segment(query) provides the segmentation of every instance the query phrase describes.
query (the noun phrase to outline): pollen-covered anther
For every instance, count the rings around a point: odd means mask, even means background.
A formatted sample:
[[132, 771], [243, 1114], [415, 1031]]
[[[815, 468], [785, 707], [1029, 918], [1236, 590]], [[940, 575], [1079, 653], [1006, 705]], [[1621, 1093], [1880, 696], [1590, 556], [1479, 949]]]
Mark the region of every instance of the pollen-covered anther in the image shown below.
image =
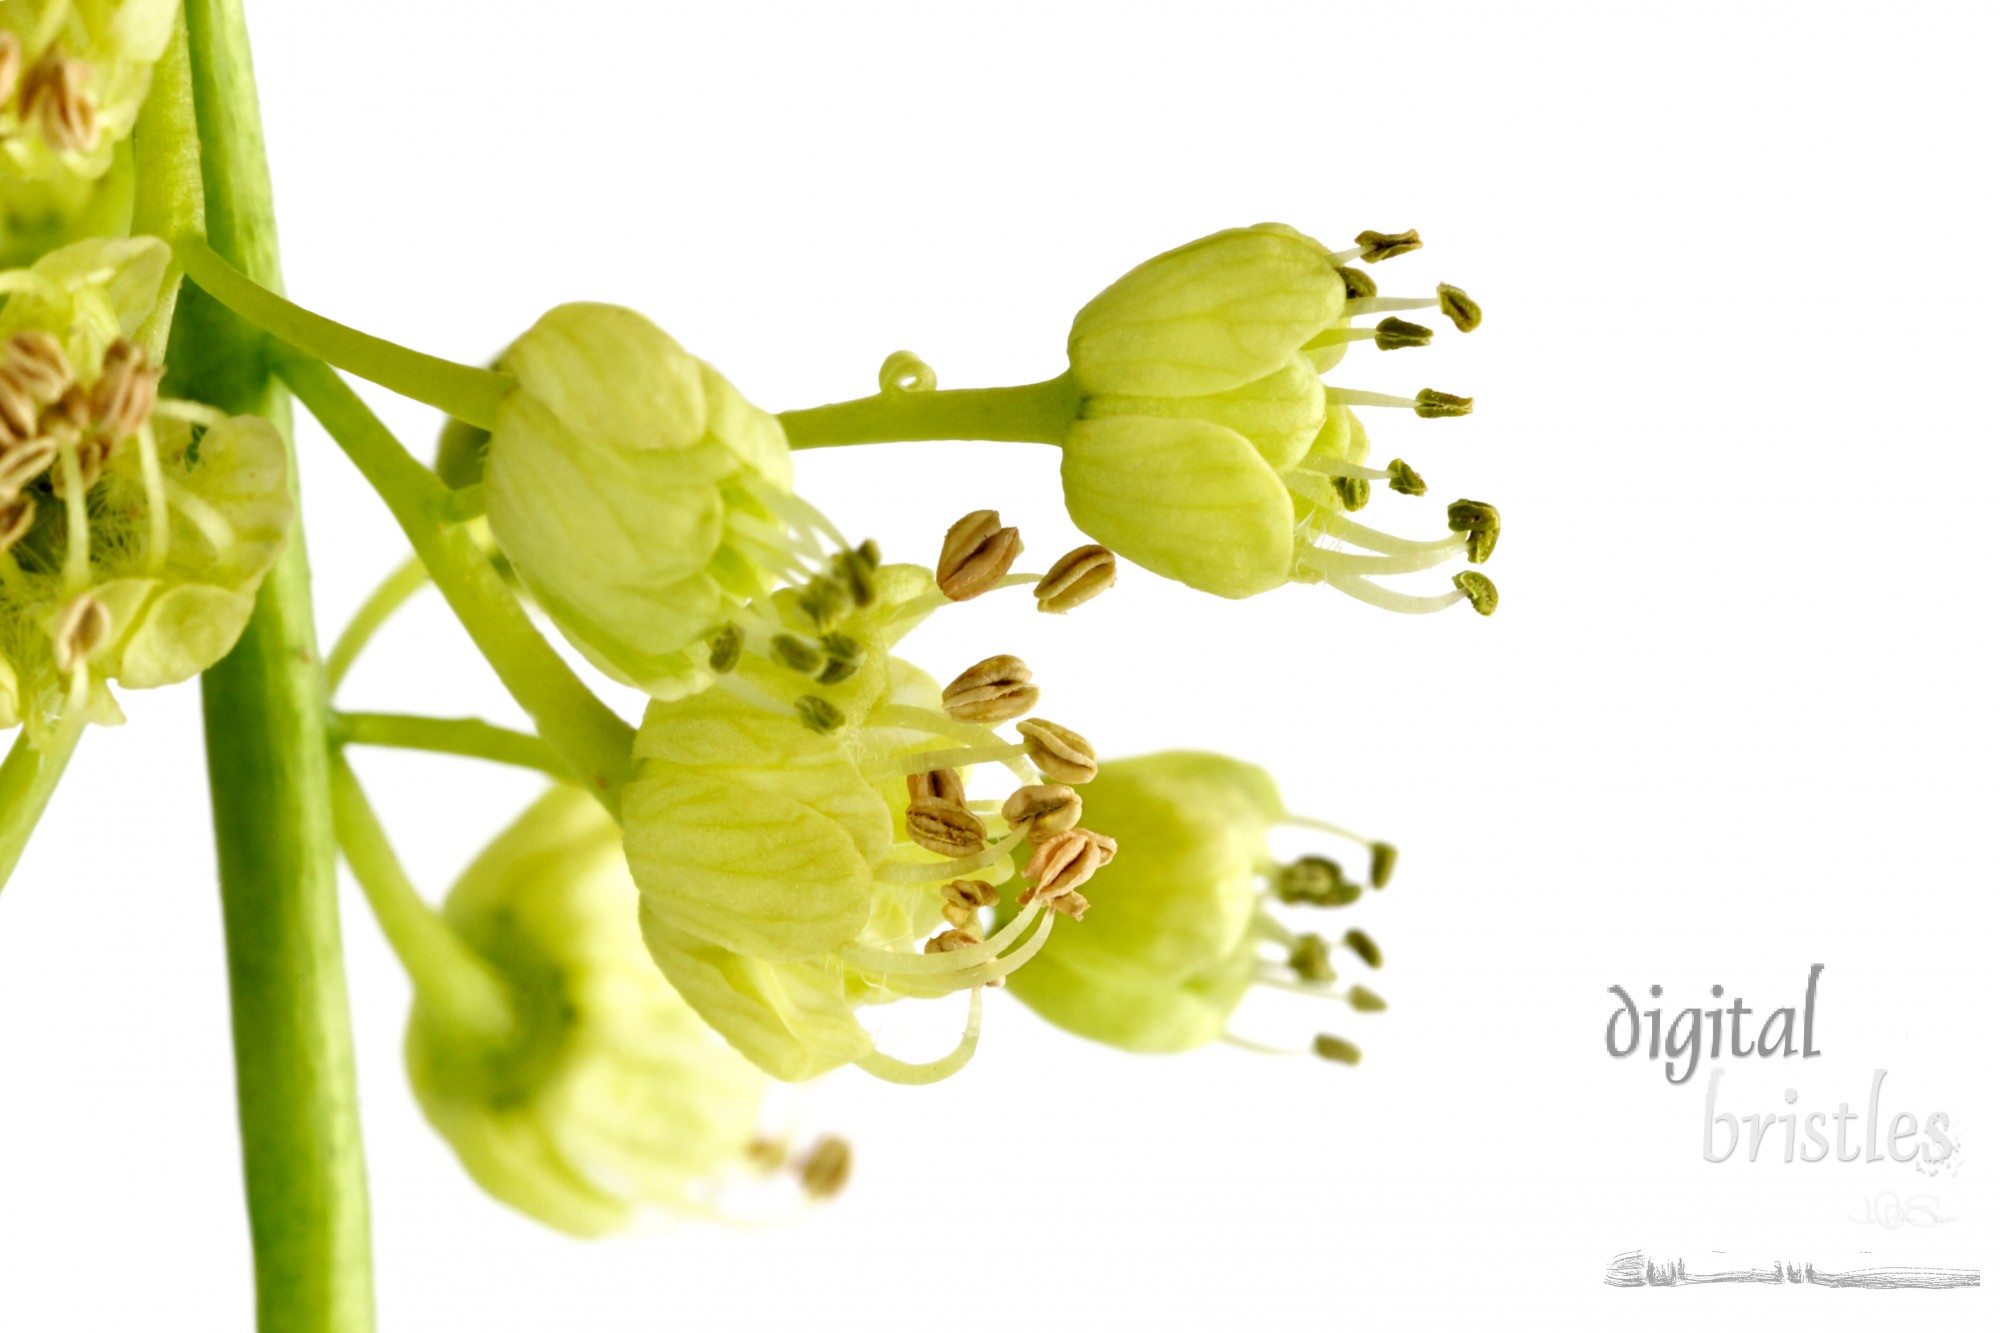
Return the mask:
[[951, 601], [966, 601], [987, 591], [1006, 575], [1024, 548], [1017, 528], [1003, 527], [995, 510], [970, 512], [951, 526], [944, 540], [935, 573], [939, 589]]
[[942, 915], [953, 927], [965, 928], [976, 919], [976, 913], [982, 907], [994, 905], [998, 900], [998, 893], [989, 882], [959, 878], [941, 887], [940, 893], [943, 900]]
[[1469, 333], [1478, 327], [1483, 317], [1482, 309], [1464, 290], [1450, 284], [1440, 283], [1437, 288], [1438, 305], [1459, 331]]
[[1343, 264], [1335, 270], [1345, 284], [1345, 296], [1348, 301], [1363, 300], [1375, 297], [1378, 293], [1378, 286], [1370, 276], [1363, 271]]
[[57, 402], [73, 382], [73, 370], [60, 341], [46, 330], [17, 331], [0, 348], [0, 384], [23, 395], [39, 409]]
[[48, 145], [57, 152], [87, 152], [95, 148], [98, 140], [97, 106], [87, 89], [93, 71], [87, 63], [64, 55], [53, 46], [21, 81], [21, 121], [37, 122]]
[[1397, 233], [1386, 233], [1374, 230], [1365, 230], [1354, 238], [1356, 246], [1360, 247], [1359, 259], [1372, 264], [1420, 249], [1423, 244], [1417, 231], [1413, 229]]
[[985, 723], [1009, 721], [1029, 712], [1039, 700], [1039, 689], [1032, 684], [1032, 672], [1020, 658], [1002, 653], [982, 660], [958, 675], [942, 692], [943, 709], [951, 718], [962, 722]]
[[1116, 841], [1085, 829], [1073, 828], [1057, 835], [1041, 844], [1022, 871], [1022, 876], [1031, 887], [1018, 899], [1022, 905], [1038, 902], [1048, 903], [1079, 888], [1116, 855]]
[[1382, 966], [1383, 957], [1379, 947], [1366, 933], [1357, 929], [1348, 931], [1342, 942], [1359, 957], [1370, 969], [1378, 969]]
[[1280, 902], [1326, 907], [1345, 906], [1359, 899], [1362, 889], [1348, 878], [1339, 864], [1325, 857], [1305, 856], [1283, 867], [1274, 878], [1273, 888]]
[[846, 634], [835, 632], [821, 636], [820, 645], [826, 656], [826, 661], [815, 679], [821, 684], [836, 684], [851, 678], [866, 660], [866, 647]]
[[1454, 576], [1453, 583], [1481, 616], [1491, 616], [1497, 608], [1498, 596], [1497, 587], [1490, 578], [1476, 571], [1467, 570]]
[[1391, 350], [1428, 346], [1434, 337], [1432, 330], [1424, 326], [1392, 316], [1382, 320], [1374, 327], [1372, 339], [1378, 349]]
[[845, 722], [845, 716], [840, 709], [824, 698], [813, 695], [805, 695], [796, 700], [794, 707], [806, 728], [819, 734], [829, 735], [838, 730]]
[[1462, 499], [1450, 505], [1447, 512], [1449, 529], [1454, 532], [1467, 534], [1467, 553], [1469, 561], [1474, 564], [1483, 563], [1495, 550], [1500, 532], [1500, 517], [1496, 508], [1490, 504]]
[[1312, 1047], [1313, 1054], [1323, 1059], [1352, 1066], [1360, 1064], [1361, 1056], [1360, 1048], [1351, 1042], [1331, 1034], [1319, 1034], [1314, 1039]]
[[924, 954], [934, 954], [947, 953], [975, 946], [983, 941], [975, 934], [963, 928], [954, 928], [943, 931], [927, 940], [924, 947]]
[[8, 502], [0, 502], [0, 553], [6, 552], [32, 528], [36, 510], [32, 497], [20, 496]]
[[1003, 804], [1001, 814], [1011, 828], [1024, 830], [1029, 844], [1038, 844], [1058, 834], [1074, 828], [1082, 816], [1083, 804], [1081, 797], [1070, 787], [1058, 784], [1040, 784], [1018, 788]]
[[1329, 480], [1344, 509], [1350, 512], [1365, 508], [1371, 497], [1371, 484], [1368, 478], [1349, 475], [1334, 475]]
[[852, 1150], [845, 1140], [835, 1136], [825, 1136], [816, 1141], [799, 1162], [800, 1187], [807, 1198], [817, 1201], [830, 1198], [841, 1190], [850, 1176], [852, 1167]]
[[1377, 890], [1385, 888], [1391, 880], [1399, 858], [1398, 850], [1393, 844], [1379, 841], [1370, 844], [1370, 885]]
[[1390, 461], [1387, 468], [1390, 489], [1399, 494], [1421, 497], [1427, 493], [1427, 484], [1421, 476], [1403, 460], [1399, 458]]
[[1114, 554], [1104, 546], [1092, 544], [1076, 548], [1060, 558], [1034, 588], [1038, 610], [1045, 613], [1062, 614], [1081, 606], [1114, 586], [1117, 575], [1117, 563]]
[[825, 664], [825, 654], [817, 647], [790, 633], [780, 633], [772, 636], [770, 641], [771, 657], [780, 664], [802, 675], [816, 675]]
[[1086, 785], [1097, 773], [1096, 751], [1085, 738], [1067, 728], [1044, 719], [1030, 718], [1019, 723], [1017, 729], [1022, 738], [1030, 762], [1045, 776], [1058, 782], [1073, 785]]
[[876, 594], [875, 572], [880, 568], [880, 551], [876, 543], [871, 539], [863, 542], [858, 548], [839, 551], [831, 563], [832, 572], [845, 582], [853, 605], [858, 608], [866, 608], [874, 602]]
[[1072, 890], [1049, 901], [1048, 905], [1051, 910], [1061, 913], [1076, 921], [1081, 922], [1090, 905], [1089, 900], [1079, 893]]
[[1308, 933], [1299, 937], [1293, 945], [1286, 963], [1303, 982], [1330, 983], [1336, 980], [1336, 973], [1331, 964], [1327, 942], [1322, 936]]
[[1351, 1007], [1360, 1012], [1381, 1012], [1388, 1008], [1388, 1002], [1380, 996], [1365, 987], [1357, 985], [1349, 989], [1346, 998]]
[[52, 628], [53, 654], [57, 669], [67, 676], [83, 668], [91, 655], [110, 635], [112, 623], [109, 611], [96, 597], [87, 592], [74, 596], [60, 611]]
[[953, 858], [968, 856], [986, 847], [986, 827], [979, 816], [961, 804], [931, 797], [923, 797], [912, 801], [907, 811], [905, 821], [910, 839], [918, 846], [942, 856]]
[[962, 779], [955, 769], [943, 768], [906, 776], [906, 784], [910, 800], [914, 802], [929, 799], [963, 807], [966, 801], [966, 794]]
[[0, 440], [0, 504], [12, 504], [28, 486], [47, 471], [58, 457], [59, 449], [55, 440], [43, 437], [30, 439], [10, 444]]
[[1470, 397], [1463, 397], [1427, 388], [1416, 394], [1414, 409], [1418, 417], [1428, 419], [1467, 416], [1473, 411], [1474, 400]]

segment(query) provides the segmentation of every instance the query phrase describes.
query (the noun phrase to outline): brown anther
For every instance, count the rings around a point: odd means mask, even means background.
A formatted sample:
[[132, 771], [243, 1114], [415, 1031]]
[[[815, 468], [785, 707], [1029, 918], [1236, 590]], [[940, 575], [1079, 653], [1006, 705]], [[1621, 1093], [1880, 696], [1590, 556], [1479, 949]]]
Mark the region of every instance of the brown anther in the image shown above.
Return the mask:
[[924, 947], [924, 954], [948, 953], [976, 945], [981, 942], [978, 936], [964, 929], [948, 929], [927, 940]]
[[1088, 829], [1079, 829], [1078, 831], [1091, 841], [1099, 853], [1099, 869], [1110, 865], [1118, 852], [1118, 845], [1115, 839]]
[[911, 802], [927, 798], [961, 806], [965, 804], [965, 791], [962, 780], [955, 769], [936, 769], [925, 773], [908, 775], [906, 784]]
[[24, 496], [0, 505], [0, 554], [7, 551], [31, 530], [37, 509], [32, 498]]
[[0, 349], [0, 376], [23, 390], [42, 408], [60, 399], [73, 381], [73, 371], [61, 344], [53, 335], [43, 330], [26, 330], [12, 335]]
[[4, 373], [0, 373], [0, 449], [30, 439], [37, 433], [40, 407], [30, 390], [16, 379]]
[[79, 384], [72, 383], [56, 401], [48, 406], [41, 415], [40, 428], [44, 434], [66, 434], [79, 439], [90, 431], [92, 423], [89, 401], [89, 391]]
[[1072, 829], [1053, 837], [1039, 846], [1022, 872], [1022, 877], [1032, 886], [1018, 900], [1023, 905], [1038, 901], [1049, 902], [1078, 888], [1092, 876], [1103, 863], [1102, 850], [1094, 835], [1080, 829]]
[[980, 907], [993, 905], [999, 898], [992, 885], [983, 881], [960, 879], [944, 885], [940, 890], [943, 901], [942, 915], [953, 927], [966, 928], [975, 918], [975, 914]]
[[1360, 257], [1363, 261], [1372, 264], [1422, 248], [1422, 242], [1416, 230], [1409, 230], [1392, 234], [1368, 229], [1354, 237], [1354, 244], [1363, 248]]
[[1088, 900], [1081, 894], [1071, 890], [1049, 901], [1048, 906], [1052, 909], [1080, 922], [1090, 905]]
[[820, 1138], [808, 1151], [799, 1165], [801, 1189], [808, 1199], [822, 1200], [837, 1194], [848, 1180], [852, 1166], [852, 1151], [846, 1141], [833, 1135]]
[[1113, 587], [1117, 574], [1116, 558], [1106, 547], [1086, 544], [1066, 554], [1057, 561], [1033, 590], [1039, 612], [1059, 614], [1067, 613]]
[[10, 101], [19, 83], [24, 54], [18, 36], [10, 30], [0, 29], [0, 105]]
[[954, 858], [970, 855], [983, 849], [986, 844], [986, 830], [981, 818], [961, 804], [925, 797], [912, 801], [906, 813], [905, 823], [911, 841], [928, 851]]
[[1094, 749], [1086, 739], [1071, 730], [1043, 719], [1031, 718], [1020, 722], [1017, 727], [1027, 750], [1028, 758], [1044, 776], [1069, 785], [1086, 785], [1096, 776], [1097, 766]]
[[57, 458], [59, 450], [56, 441], [46, 438], [34, 438], [10, 446], [0, 445], [0, 503], [12, 504], [24, 489], [47, 471]]
[[952, 601], [966, 601], [983, 593], [1004, 577], [1023, 548], [1018, 529], [1001, 526], [996, 510], [970, 512], [951, 526], [945, 537], [936, 570], [936, 580], [940, 590]]
[[21, 81], [21, 120], [39, 122], [43, 138], [57, 152], [87, 152], [96, 147], [98, 136], [97, 105], [85, 88], [93, 72], [85, 62], [64, 56], [53, 46]]
[[1083, 800], [1071, 787], [1055, 784], [1019, 787], [1003, 804], [1002, 815], [1011, 828], [1025, 829], [1027, 841], [1037, 844], [1074, 827], [1082, 816]]
[[89, 402], [92, 418], [100, 433], [108, 440], [119, 441], [136, 434], [153, 412], [163, 368], [151, 365], [144, 349], [122, 338], [110, 346], [105, 355], [102, 373], [91, 389]]
[[1039, 689], [1031, 683], [1032, 673], [1022, 660], [1011, 655], [1002, 654], [987, 658], [964, 671], [945, 687], [942, 696], [943, 711], [958, 721], [986, 723], [1012, 720], [1030, 711], [1039, 699]]
[[61, 610], [52, 629], [53, 654], [58, 670], [67, 675], [84, 666], [90, 656], [109, 637], [112, 627], [110, 612], [92, 594], [84, 592], [71, 599]]

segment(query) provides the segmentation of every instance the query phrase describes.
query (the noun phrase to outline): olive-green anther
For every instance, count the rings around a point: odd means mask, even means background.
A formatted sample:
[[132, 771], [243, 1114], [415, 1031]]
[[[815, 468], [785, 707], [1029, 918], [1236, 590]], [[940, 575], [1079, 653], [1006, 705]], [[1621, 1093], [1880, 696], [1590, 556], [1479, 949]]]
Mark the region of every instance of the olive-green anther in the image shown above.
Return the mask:
[[1457, 574], [1453, 580], [1454, 586], [1465, 595], [1477, 612], [1483, 616], [1491, 616], [1499, 603], [1497, 588], [1491, 579], [1480, 573], [1468, 570]]
[[743, 642], [742, 631], [735, 624], [727, 624], [710, 640], [709, 669], [719, 675], [728, 673], [734, 669], [740, 659]]
[[1344, 281], [1346, 299], [1353, 300], [1373, 298], [1378, 294], [1378, 287], [1371, 277], [1363, 271], [1349, 266], [1340, 266], [1335, 270]]
[[1440, 309], [1450, 319], [1460, 332], [1468, 333], [1479, 327], [1483, 316], [1480, 306], [1463, 290], [1450, 284], [1440, 283], [1437, 290]]
[[1468, 534], [1467, 545], [1467, 558], [1471, 564], [1484, 564], [1496, 549], [1499, 534], [1497, 529], [1476, 530]]
[[881, 554], [879, 546], [873, 538], [864, 540], [854, 553], [871, 571], [879, 568], [881, 561]]
[[1359, 1012], [1378, 1012], [1386, 1010], [1388, 1006], [1385, 999], [1364, 987], [1356, 985], [1350, 988], [1347, 998], [1351, 1006]]
[[1326, 940], [1316, 933], [1300, 936], [1290, 953], [1287, 964], [1301, 980], [1307, 982], [1330, 983], [1336, 980], [1336, 973], [1331, 964]]
[[1372, 969], [1378, 969], [1383, 961], [1381, 951], [1372, 938], [1360, 930], [1356, 929], [1348, 931], [1343, 942], [1362, 959], [1365, 964]]
[[819, 683], [832, 685], [844, 681], [855, 675], [866, 656], [866, 648], [854, 639], [838, 632], [822, 636], [821, 645], [827, 655], [827, 663], [817, 676]]
[[1373, 888], [1379, 890], [1385, 888], [1393, 876], [1399, 857], [1398, 849], [1393, 844], [1377, 841], [1370, 845], [1370, 858], [1369, 881]]
[[1275, 877], [1274, 890], [1280, 901], [1287, 904], [1316, 903], [1332, 893], [1335, 887], [1345, 879], [1344, 873], [1338, 864], [1326, 858], [1307, 855], [1282, 868]]
[[1419, 392], [1415, 400], [1415, 413], [1421, 418], [1429, 419], [1470, 415], [1473, 409], [1473, 399], [1445, 393], [1427, 388]]
[[817, 575], [810, 580], [798, 595], [798, 605], [818, 630], [825, 631], [841, 619], [857, 604], [849, 581], [843, 579], [837, 580], [826, 575]]
[[795, 707], [804, 725], [810, 730], [823, 735], [828, 735], [839, 729], [845, 721], [844, 714], [832, 703], [818, 696], [806, 695], [796, 701]]
[[860, 552], [849, 550], [838, 553], [832, 562], [834, 572], [843, 582], [853, 607], [866, 608], [873, 603], [876, 593], [874, 573], [876, 565], [866, 560]]
[[1353, 1043], [1330, 1034], [1319, 1034], [1313, 1039], [1312, 1052], [1319, 1058], [1348, 1065], [1358, 1065], [1361, 1059], [1361, 1050]]
[[1461, 499], [1452, 503], [1447, 510], [1448, 526], [1452, 532], [1475, 532], [1490, 531], [1496, 533], [1500, 530], [1500, 518], [1496, 507], [1482, 502]]
[[1404, 348], [1428, 346], [1433, 338], [1433, 331], [1424, 326], [1392, 316], [1382, 319], [1375, 328], [1375, 345], [1381, 350], [1395, 350]]
[[1400, 494], [1414, 496], [1424, 496], [1427, 492], [1427, 485], [1423, 478], [1402, 459], [1390, 460], [1386, 470], [1390, 473], [1389, 482], [1390, 489]]
[[1385, 233], [1373, 230], [1363, 231], [1354, 238], [1354, 243], [1364, 248], [1360, 258], [1365, 262], [1372, 264], [1422, 248], [1422, 242], [1417, 232], [1413, 229], [1397, 233]]
[[788, 633], [781, 633], [771, 638], [772, 657], [781, 664], [801, 674], [813, 675], [824, 665], [824, 656], [819, 649]]
[[1370, 497], [1370, 482], [1365, 478], [1346, 476], [1336, 476], [1331, 478], [1332, 484], [1345, 509], [1349, 511], [1357, 511], [1365, 507]]

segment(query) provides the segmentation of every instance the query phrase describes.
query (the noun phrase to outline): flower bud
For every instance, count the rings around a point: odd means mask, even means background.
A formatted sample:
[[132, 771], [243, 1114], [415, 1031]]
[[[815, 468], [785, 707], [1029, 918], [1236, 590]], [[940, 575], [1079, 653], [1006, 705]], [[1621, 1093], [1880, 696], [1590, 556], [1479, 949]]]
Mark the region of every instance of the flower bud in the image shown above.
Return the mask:
[[692, 644], [707, 658], [706, 637], [745, 600], [767, 594], [782, 570], [798, 565], [802, 548], [788, 513], [791, 467], [785, 439], [775, 420], [747, 403], [728, 382], [636, 311], [579, 302], [550, 310], [501, 357], [499, 365], [518, 381], [502, 401], [485, 454], [487, 513], [495, 540], [539, 602], [578, 649], [614, 677], [668, 697], [690, 688]]
[[643, 1209], [712, 1210], [717, 1187], [760, 1154], [758, 1116], [767, 1081], [713, 1033], [660, 976], [641, 939], [631, 907], [635, 891], [621, 854], [619, 829], [587, 794], [562, 786], [547, 793], [482, 853], [449, 894], [443, 909], [447, 922], [504, 984], [513, 1003], [514, 1029], [497, 1043], [471, 1043], [419, 1004], [412, 1012], [406, 1043], [408, 1073], [425, 1114], [479, 1184], [493, 1196], [546, 1224], [576, 1235], [594, 1235], [624, 1227]]

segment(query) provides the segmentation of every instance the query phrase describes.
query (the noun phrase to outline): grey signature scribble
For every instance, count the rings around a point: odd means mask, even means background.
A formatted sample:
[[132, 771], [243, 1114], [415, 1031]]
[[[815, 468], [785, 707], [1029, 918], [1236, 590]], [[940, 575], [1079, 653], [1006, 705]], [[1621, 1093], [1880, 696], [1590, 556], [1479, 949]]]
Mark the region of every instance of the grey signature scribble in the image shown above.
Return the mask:
[[1799, 1265], [1779, 1260], [1766, 1267], [1691, 1272], [1683, 1259], [1652, 1261], [1641, 1250], [1619, 1253], [1608, 1263], [1603, 1281], [1613, 1287], [1667, 1287], [1727, 1283], [1812, 1285], [1831, 1288], [1890, 1289], [1940, 1289], [1981, 1286], [1979, 1270], [1917, 1267], [1873, 1267], [1840, 1272], [1823, 1271], [1809, 1261]]

